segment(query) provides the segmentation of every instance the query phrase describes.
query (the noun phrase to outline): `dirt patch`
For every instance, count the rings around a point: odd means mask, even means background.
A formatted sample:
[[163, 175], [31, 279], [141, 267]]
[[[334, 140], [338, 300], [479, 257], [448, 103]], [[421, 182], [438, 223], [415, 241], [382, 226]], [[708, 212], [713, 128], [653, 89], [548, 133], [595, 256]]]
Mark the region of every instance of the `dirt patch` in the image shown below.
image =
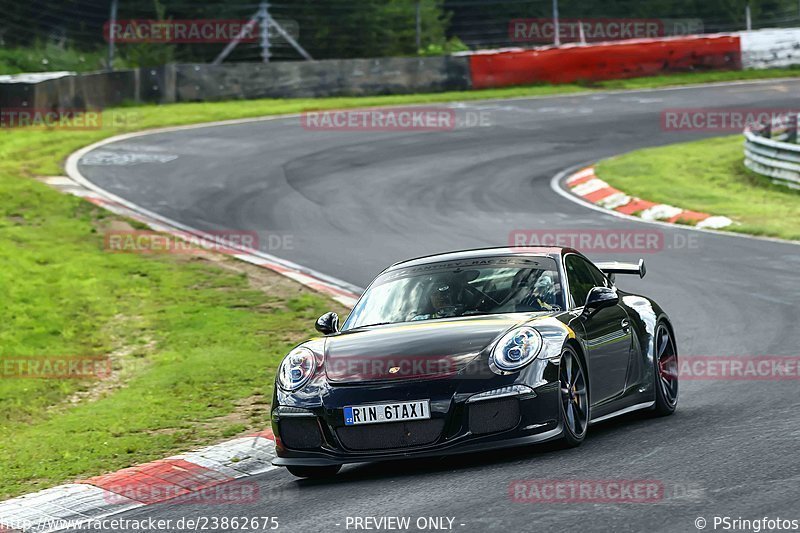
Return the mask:
[[28, 225], [28, 221], [22, 215], [12, 214], [5, 217], [8, 222], [12, 225], [20, 226], [23, 225]]
[[246, 428], [245, 433], [260, 430], [269, 425], [270, 421], [269, 413], [270, 403], [270, 399], [262, 395], [258, 394], [250, 397], [241, 399], [236, 402], [236, 407], [234, 411], [226, 415], [209, 420], [203, 425], [212, 426], [228, 426], [241, 425]]
[[[57, 404], [51, 407], [50, 412], [62, 410], [62, 411], [81, 403], [94, 402], [116, 391], [125, 387], [127, 382], [134, 376], [140, 373], [144, 367], [150, 364], [147, 355], [154, 353], [157, 348], [155, 340], [143, 333], [143, 337], [139, 338], [137, 344], [130, 344], [128, 339], [124, 336], [112, 334], [113, 341], [117, 347], [108, 354], [111, 371], [110, 375], [99, 380], [92, 382], [85, 388], [75, 392]], [[118, 315], [104, 327], [110, 332], [121, 331], [123, 323], [129, 325], [135, 322], [137, 318]]]
[[[219, 254], [208, 254], [201, 256], [196, 256], [198, 260], [205, 261], [228, 271], [246, 275], [249, 287], [263, 292], [273, 298], [281, 300], [286, 300], [297, 297], [310, 290], [299, 283], [268, 269], [260, 267]], [[271, 306], [267, 302], [265, 306]]]
[[[196, 260], [205, 261], [228, 271], [246, 275], [249, 287], [262, 292], [269, 296], [268, 300], [256, 307], [262, 311], [268, 311], [279, 307], [283, 307], [282, 303], [312, 290], [293, 280], [271, 270], [244, 262], [221, 254], [205, 254], [195, 257]], [[330, 300], [330, 310], [336, 312], [343, 318], [348, 314], [350, 310], [334, 300]], [[286, 332], [293, 335], [297, 332]]]

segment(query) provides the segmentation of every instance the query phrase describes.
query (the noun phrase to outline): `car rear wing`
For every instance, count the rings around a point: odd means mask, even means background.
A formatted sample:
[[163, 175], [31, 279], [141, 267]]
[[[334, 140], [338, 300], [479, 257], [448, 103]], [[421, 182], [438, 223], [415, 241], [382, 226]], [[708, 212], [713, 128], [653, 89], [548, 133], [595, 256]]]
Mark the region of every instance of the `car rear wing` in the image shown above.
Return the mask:
[[646, 267], [643, 259], [640, 259], [638, 263], [639, 264], [619, 262], [604, 262], [596, 263], [596, 266], [608, 276], [613, 283], [616, 274], [635, 274], [642, 278], [646, 275]]

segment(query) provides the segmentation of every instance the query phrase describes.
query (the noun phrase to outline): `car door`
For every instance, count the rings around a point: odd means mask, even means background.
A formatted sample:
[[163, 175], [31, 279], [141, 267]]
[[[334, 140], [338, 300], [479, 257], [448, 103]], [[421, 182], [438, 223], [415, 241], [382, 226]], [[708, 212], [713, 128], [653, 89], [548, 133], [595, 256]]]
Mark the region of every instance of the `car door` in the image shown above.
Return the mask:
[[[595, 405], [619, 396], [624, 391], [632, 344], [629, 317], [622, 306], [617, 305], [598, 310], [588, 316], [584, 316], [580, 319], [585, 331], [585, 340], [588, 352], [588, 369], [592, 404]], [[565, 257], [565, 266], [572, 306], [577, 312], [581, 312], [590, 290], [597, 286], [611, 286], [606, 277], [592, 264], [580, 256], [572, 254]]]

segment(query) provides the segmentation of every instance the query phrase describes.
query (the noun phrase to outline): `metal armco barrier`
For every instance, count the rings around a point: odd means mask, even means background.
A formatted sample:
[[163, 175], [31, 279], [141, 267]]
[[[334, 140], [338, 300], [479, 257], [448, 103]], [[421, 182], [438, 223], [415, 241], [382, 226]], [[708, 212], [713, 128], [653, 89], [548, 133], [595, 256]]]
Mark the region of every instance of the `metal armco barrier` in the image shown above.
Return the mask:
[[800, 122], [800, 114], [791, 114], [770, 123], [754, 128], [748, 128], [745, 132], [745, 166], [758, 174], [771, 178], [774, 183], [783, 185], [800, 190], [800, 146], [798, 136], [798, 126]]

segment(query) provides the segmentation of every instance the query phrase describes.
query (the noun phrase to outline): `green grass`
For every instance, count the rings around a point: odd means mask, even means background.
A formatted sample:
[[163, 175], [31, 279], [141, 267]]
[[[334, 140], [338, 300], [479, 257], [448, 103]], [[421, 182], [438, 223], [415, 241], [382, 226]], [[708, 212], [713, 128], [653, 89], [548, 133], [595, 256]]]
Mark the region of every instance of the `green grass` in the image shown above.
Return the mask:
[[678, 86], [699, 83], [713, 83], [767, 79], [784, 77], [788, 78], [800, 76], [800, 67], [792, 67], [783, 69], [752, 70], [734, 71], [715, 71], [672, 74], [658, 76], [634, 78], [625, 80], [612, 80], [600, 82], [599, 86], [608, 89], [648, 89], [669, 86]]
[[743, 165], [743, 135], [731, 136], [636, 151], [601, 162], [597, 168], [597, 175], [611, 185], [632, 195], [656, 202], [661, 202], [691, 210], [729, 217], [736, 222], [725, 230], [755, 235], [800, 240], [800, 191], [773, 184], [768, 178], [757, 175]]
[[[0, 48], [0, 75], [34, 72], [67, 71], [81, 72], [99, 70], [103, 68], [106, 52], [102, 50], [96, 51], [81, 51], [67, 47], [61, 47], [52, 43], [47, 43], [25, 48], [12, 48], [6, 47]], [[120, 63], [120, 68], [124, 66]]]
[[757, 77], [796, 76], [800, 70], [709, 73], [598, 83], [591, 88], [577, 85], [521, 87], [482, 91], [377, 97], [241, 101], [128, 107], [105, 111], [103, 129], [85, 131], [61, 129], [0, 129], [0, 298], [0, 356], [20, 357], [113, 355], [114, 377], [108, 383], [0, 378], [0, 499], [157, 458], [267, 425], [271, 382], [276, 365], [288, 348], [310, 335], [312, 320], [333, 305], [330, 301], [296, 287], [279, 277], [284, 290], [267, 293], [251, 288], [246, 277], [207, 261], [182, 257], [111, 254], [103, 251], [103, 228], [120, 219], [77, 198], [63, 195], [30, 178], [61, 174], [64, 159], [76, 149], [114, 134], [157, 127], [324, 109], [561, 94], [607, 89], [651, 87]]

